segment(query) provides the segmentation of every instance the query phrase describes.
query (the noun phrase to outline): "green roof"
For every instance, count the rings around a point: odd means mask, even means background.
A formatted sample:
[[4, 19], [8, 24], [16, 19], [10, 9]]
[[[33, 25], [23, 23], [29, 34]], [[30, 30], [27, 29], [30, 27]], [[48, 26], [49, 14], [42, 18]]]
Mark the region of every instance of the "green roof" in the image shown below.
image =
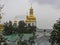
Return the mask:
[[[8, 39], [6, 40], [12, 41], [16, 41], [18, 38], [18, 34], [13, 34], [12, 35], [4, 36], [4, 37]], [[24, 34], [22, 38], [24, 40], [29, 40], [29, 38], [33, 36], [33, 34]]]
[[30, 40], [28, 39], [34, 35], [31, 34], [24, 34], [23, 38], [21, 39], [26, 40]]
[[17, 34], [11, 34], [13, 35], [3, 36], [8, 39], [6, 40], [12, 41], [16, 41], [18, 37], [18, 35]]

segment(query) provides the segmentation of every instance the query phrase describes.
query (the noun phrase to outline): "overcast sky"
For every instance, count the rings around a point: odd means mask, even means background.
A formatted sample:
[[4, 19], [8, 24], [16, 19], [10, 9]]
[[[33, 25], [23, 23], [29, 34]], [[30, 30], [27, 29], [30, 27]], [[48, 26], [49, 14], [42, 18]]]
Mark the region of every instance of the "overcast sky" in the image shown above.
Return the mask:
[[45, 29], [49, 28], [47, 29], [52, 29], [53, 24], [57, 21], [55, 20], [58, 20], [60, 17], [60, 0], [6, 0], [5, 3], [4, 9], [3, 13], [4, 11], [3, 20], [4, 22], [10, 20], [14, 20], [14, 17], [17, 16], [17, 19], [21, 20], [25, 20], [25, 16], [26, 16], [28, 12], [29, 15], [29, 9], [31, 5], [32, 2], [32, 6], [34, 10], [34, 15], [36, 16], [37, 20], [37, 27], [41, 29], [41, 28]]

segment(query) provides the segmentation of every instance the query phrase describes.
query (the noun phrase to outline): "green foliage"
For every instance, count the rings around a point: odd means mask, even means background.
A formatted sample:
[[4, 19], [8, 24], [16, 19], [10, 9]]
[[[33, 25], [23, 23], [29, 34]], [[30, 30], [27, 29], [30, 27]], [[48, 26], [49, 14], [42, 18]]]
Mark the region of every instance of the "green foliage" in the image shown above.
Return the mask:
[[6, 42], [6, 40], [0, 33], [0, 45], [1, 45], [2, 42], [5, 42], [4, 45]]
[[5, 35], [9, 35], [12, 34], [13, 26], [12, 27], [12, 22], [10, 20], [8, 24], [7, 22], [5, 23], [4, 24], [3, 34]]
[[53, 31], [51, 33], [50, 39], [51, 45], [54, 45], [55, 43], [59, 45], [60, 45], [60, 19], [56, 22], [58, 23], [55, 23], [53, 27]]
[[27, 25], [23, 22], [25, 21], [19, 21], [18, 26], [18, 30], [17, 31], [18, 33], [22, 33], [26, 30], [25, 25]]
[[13, 33], [17, 33], [18, 27], [16, 23], [14, 23], [13, 26], [13, 30], [12, 31]]

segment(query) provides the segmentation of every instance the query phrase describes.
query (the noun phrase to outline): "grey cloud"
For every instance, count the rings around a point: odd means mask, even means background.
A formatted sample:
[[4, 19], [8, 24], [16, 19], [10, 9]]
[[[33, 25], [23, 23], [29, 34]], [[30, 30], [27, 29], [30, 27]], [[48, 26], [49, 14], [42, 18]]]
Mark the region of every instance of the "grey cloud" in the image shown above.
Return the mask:
[[55, 8], [59, 9], [60, 7], [60, 0], [30, 0], [30, 2], [33, 2], [31, 3], [36, 2], [39, 4], [48, 4], [53, 5]]

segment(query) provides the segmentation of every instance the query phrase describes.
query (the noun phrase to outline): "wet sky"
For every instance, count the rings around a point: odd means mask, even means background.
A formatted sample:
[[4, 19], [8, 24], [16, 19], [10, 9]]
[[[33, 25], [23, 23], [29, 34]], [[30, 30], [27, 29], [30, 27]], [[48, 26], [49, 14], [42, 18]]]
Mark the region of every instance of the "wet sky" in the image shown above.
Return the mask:
[[25, 17], [28, 13], [29, 15], [29, 9], [31, 5], [32, 2], [32, 6], [34, 10], [34, 15], [36, 16], [37, 20], [37, 27], [39, 28], [48, 29], [46, 28], [51, 29], [52, 29], [53, 25], [56, 21], [57, 20], [60, 18], [60, 0], [5, 0], [5, 4], [4, 8], [2, 12], [4, 12], [3, 19], [2, 19], [4, 22], [10, 20], [14, 20], [17, 15], [17, 19], [20, 20], [25, 20]]

